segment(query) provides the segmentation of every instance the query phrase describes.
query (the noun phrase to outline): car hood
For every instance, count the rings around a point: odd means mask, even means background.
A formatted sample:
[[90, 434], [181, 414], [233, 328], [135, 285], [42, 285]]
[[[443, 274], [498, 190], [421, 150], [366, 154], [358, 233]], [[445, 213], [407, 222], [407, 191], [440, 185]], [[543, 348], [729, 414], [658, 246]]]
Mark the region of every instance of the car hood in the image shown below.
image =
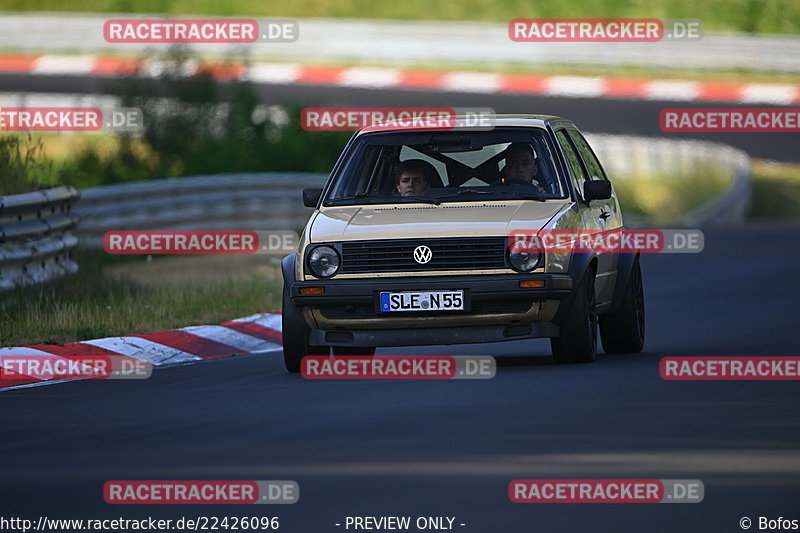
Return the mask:
[[312, 243], [353, 240], [437, 237], [506, 236], [510, 231], [541, 229], [554, 216], [570, 204], [564, 200], [551, 200], [544, 202], [520, 201], [470, 203], [444, 203], [438, 206], [428, 204], [357, 206], [326, 208], [318, 213], [313, 221], [309, 237]]

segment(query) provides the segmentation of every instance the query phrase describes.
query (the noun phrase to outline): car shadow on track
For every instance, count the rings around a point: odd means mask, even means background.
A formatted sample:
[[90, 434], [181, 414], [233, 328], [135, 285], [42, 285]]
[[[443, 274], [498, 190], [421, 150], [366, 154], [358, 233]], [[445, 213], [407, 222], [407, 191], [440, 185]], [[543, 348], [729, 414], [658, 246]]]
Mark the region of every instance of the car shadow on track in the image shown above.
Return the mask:
[[[457, 345], [381, 348], [376, 351], [377, 355], [446, 355], [457, 356], [480, 355], [490, 355], [494, 357], [498, 368], [526, 367], [558, 367], [562, 366], [555, 363], [551, 354], [549, 340], [545, 339], [534, 339], [496, 343]], [[656, 354], [644, 352], [640, 354], [604, 354], [600, 347], [596, 363], [622, 363], [631, 358], [645, 358]]]

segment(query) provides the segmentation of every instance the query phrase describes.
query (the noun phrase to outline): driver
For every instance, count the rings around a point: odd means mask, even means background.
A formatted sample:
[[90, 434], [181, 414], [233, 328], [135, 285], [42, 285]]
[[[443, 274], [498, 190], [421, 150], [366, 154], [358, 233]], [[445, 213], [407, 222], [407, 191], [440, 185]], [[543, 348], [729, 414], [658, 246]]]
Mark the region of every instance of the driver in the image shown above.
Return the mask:
[[402, 196], [420, 196], [431, 187], [436, 171], [435, 167], [431, 164], [421, 159], [412, 159], [401, 162], [397, 167], [395, 174], [395, 186], [398, 193]]
[[541, 194], [546, 192], [542, 185], [544, 178], [540, 173], [540, 167], [533, 148], [530, 144], [521, 142], [513, 142], [505, 149], [505, 165], [502, 171], [502, 179], [491, 185], [532, 185], [536, 187]]

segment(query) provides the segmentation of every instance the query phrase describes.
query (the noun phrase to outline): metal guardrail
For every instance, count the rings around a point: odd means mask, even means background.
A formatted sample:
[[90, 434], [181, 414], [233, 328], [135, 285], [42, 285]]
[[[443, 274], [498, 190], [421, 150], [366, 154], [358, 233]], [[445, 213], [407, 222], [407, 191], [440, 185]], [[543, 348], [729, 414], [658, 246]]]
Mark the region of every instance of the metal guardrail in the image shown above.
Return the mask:
[[79, 230], [82, 246], [102, 247], [102, 236], [107, 230], [150, 229], [191, 230], [196, 229], [299, 230], [304, 226], [313, 210], [302, 206], [300, 191], [306, 187], [322, 187], [327, 179], [326, 174], [292, 173], [255, 173], [251, 174], [230, 174], [177, 178], [97, 187], [83, 190], [81, 200], [74, 211], [81, 219]]
[[[634, 180], [644, 176], [662, 176], [666, 178], [673, 176], [694, 177], [699, 181], [707, 174], [722, 175], [727, 181], [727, 185], [721, 193], [683, 215], [680, 222], [689, 227], [732, 225], [743, 223], [752, 201], [751, 172], [752, 161], [745, 152], [725, 144], [706, 141], [597, 134], [587, 134], [590, 144], [597, 153], [607, 171], [616, 180]], [[642, 226], [648, 224], [644, 220], [625, 215], [626, 225]], [[687, 191], [675, 191], [679, 194]]]
[[723, 226], [743, 223], [751, 205], [752, 199], [752, 162], [746, 154], [737, 150], [735, 154], [731, 154], [728, 160], [732, 174], [731, 185], [720, 195], [684, 215], [683, 222], [688, 226]]
[[0, 291], [12, 290], [17, 287], [46, 281], [77, 272], [79, 266], [72, 260], [70, 252], [78, 244], [78, 239], [70, 232], [77, 224], [77, 217], [71, 213], [72, 206], [81, 196], [75, 188], [67, 186], [59, 186], [46, 190], [0, 197]]

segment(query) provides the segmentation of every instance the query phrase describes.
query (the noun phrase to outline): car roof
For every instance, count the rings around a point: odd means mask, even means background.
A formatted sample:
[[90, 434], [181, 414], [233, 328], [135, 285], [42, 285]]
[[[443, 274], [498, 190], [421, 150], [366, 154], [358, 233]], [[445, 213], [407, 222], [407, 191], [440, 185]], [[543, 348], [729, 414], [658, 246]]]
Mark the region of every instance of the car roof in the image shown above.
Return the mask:
[[[488, 114], [481, 116], [487, 119], [492, 120], [496, 126], [515, 127], [534, 127], [543, 128], [550, 124], [560, 122], [572, 124], [571, 120], [558, 116], [542, 114]], [[378, 123], [360, 129], [356, 134], [382, 132], [425, 131], [439, 131], [434, 128], [400, 128], [395, 125], [383, 125]], [[465, 118], [465, 115], [455, 115], [456, 120], [459, 118]], [[452, 129], [445, 128], [441, 131], [452, 131]]]

